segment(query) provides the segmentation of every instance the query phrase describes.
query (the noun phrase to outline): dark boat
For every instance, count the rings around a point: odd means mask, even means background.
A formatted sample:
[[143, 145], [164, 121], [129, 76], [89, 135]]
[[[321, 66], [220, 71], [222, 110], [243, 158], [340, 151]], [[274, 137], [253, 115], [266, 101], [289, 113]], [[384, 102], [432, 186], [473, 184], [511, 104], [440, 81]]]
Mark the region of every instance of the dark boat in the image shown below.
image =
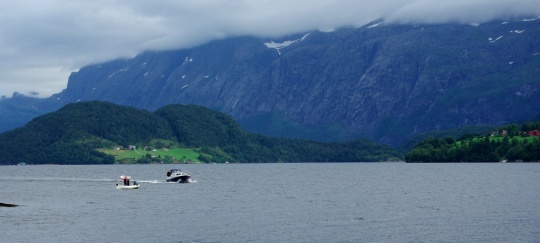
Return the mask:
[[191, 182], [191, 176], [188, 174], [183, 172], [179, 169], [171, 169], [171, 170], [167, 172], [167, 177], [166, 182], [170, 182], [187, 183]]

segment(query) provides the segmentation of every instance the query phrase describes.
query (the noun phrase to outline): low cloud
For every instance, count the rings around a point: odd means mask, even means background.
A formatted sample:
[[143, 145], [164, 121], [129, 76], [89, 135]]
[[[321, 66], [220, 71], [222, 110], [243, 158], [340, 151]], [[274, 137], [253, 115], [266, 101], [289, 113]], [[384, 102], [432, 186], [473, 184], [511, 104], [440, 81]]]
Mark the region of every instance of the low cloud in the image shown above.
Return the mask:
[[359, 27], [379, 18], [398, 23], [480, 23], [498, 19], [508, 19], [525, 16], [540, 16], [540, 5], [537, 0], [460, 0], [443, 2], [435, 0], [322, 0], [311, 2], [296, 0], [260, 0], [256, 1], [234, 0], [173, 1], [169, 0], [142, 1], [122, 0], [113, 1], [105, 0], [82, 1], [63, 0], [20, 0], [4, 2], [0, 14], [0, 57], [4, 62], [0, 67], [0, 96], [9, 96], [16, 91], [26, 94], [38, 94], [45, 98], [66, 88], [69, 73], [85, 65], [101, 62], [116, 58], [131, 57], [145, 50], [162, 50], [192, 47], [212, 40], [245, 35], [276, 38], [283, 35], [319, 29], [328, 30], [344, 27]]

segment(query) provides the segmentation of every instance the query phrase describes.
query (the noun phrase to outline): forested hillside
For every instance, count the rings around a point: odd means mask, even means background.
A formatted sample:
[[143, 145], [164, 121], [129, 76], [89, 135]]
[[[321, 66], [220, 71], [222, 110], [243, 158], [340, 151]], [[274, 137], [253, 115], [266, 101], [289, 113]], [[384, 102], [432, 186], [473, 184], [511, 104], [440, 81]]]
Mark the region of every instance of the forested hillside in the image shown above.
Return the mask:
[[406, 162], [510, 162], [536, 162], [540, 161], [540, 125], [536, 122], [525, 122], [520, 129], [514, 124], [505, 126], [494, 129], [489, 134], [477, 135], [465, 135], [457, 139], [452, 137], [438, 138], [429, 138], [416, 145], [406, 156]]
[[156, 144], [156, 140], [163, 141], [172, 146], [197, 149], [200, 154], [199, 160], [205, 162], [342, 162], [385, 161], [401, 159], [402, 155], [389, 147], [365, 140], [337, 143], [327, 143], [271, 137], [246, 132], [228, 115], [199, 106], [189, 105], [170, 105], [152, 112], [105, 102], [92, 101], [69, 104], [57, 111], [36, 118], [23, 127], [0, 134], [0, 164], [15, 164], [22, 162], [33, 164], [108, 164], [117, 162], [114, 157], [97, 150], [103, 148], [129, 148], [130, 146], [141, 147], [151, 144]]

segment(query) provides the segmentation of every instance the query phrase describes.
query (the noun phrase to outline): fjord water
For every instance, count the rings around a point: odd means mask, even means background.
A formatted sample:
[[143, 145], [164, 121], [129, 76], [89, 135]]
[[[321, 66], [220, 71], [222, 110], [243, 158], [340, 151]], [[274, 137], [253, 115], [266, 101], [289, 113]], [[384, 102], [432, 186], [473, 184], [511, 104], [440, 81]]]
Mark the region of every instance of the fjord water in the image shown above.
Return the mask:
[[[68, 165], [6, 166], [0, 167], [0, 202], [21, 205], [13, 208], [0, 208], [1, 233], [0, 242], [287, 242], [538, 242], [540, 238], [540, 164], [416, 164], [394, 163], [301, 163], [297, 164], [237, 164], [163, 165], [94, 165], [82, 166]], [[166, 170], [179, 167], [193, 176], [194, 183], [186, 184], [164, 183]], [[129, 175], [142, 186], [137, 190], [118, 190], [114, 187], [120, 175]]]

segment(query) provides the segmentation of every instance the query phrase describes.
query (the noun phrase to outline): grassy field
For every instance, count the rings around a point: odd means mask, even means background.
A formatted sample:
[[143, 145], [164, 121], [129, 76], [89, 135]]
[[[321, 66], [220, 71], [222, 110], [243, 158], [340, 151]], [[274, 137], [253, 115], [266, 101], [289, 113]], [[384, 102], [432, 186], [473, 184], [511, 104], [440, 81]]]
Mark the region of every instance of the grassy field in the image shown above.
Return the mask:
[[[516, 136], [512, 137], [509, 137], [510, 142], [515, 139], [520, 142], [522, 142], [525, 140], [529, 141], [527, 142], [532, 142], [535, 138], [539, 138], [537, 137], [527, 137]], [[491, 141], [495, 141], [500, 142], [505, 138], [502, 136], [489, 136], [489, 140]], [[478, 137], [471, 139], [476, 142], [476, 141], [480, 141], [484, 139], [484, 137]], [[461, 145], [461, 141], [457, 141], [456, 143], [457, 145]]]
[[[132, 150], [124, 150], [102, 149], [98, 149], [98, 151], [103, 152], [109, 155], [113, 155], [117, 161], [123, 161], [128, 160], [128, 161], [140, 159], [147, 156], [148, 154], [153, 158], [160, 160], [164, 162], [175, 163], [180, 163], [188, 161], [192, 163], [196, 163], [200, 154], [193, 149], [188, 149], [176, 148], [174, 149], [147, 151], [142, 149]], [[170, 160], [166, 159], [168, 156]]]
[[[514, 139], [521, 142], [525, 140], [529, 141], [527, 142], [532, 142], [535, 137], [527, 137], [516, 136], [512, 137], [509, 137], [509, 139], [510, 141]], [[505, 138], [502, 136], [490, 136], [490, 141], [501, 141]], [[477, 138], [477, 140], [479, 139], [483, 139], [481, 138]]]

